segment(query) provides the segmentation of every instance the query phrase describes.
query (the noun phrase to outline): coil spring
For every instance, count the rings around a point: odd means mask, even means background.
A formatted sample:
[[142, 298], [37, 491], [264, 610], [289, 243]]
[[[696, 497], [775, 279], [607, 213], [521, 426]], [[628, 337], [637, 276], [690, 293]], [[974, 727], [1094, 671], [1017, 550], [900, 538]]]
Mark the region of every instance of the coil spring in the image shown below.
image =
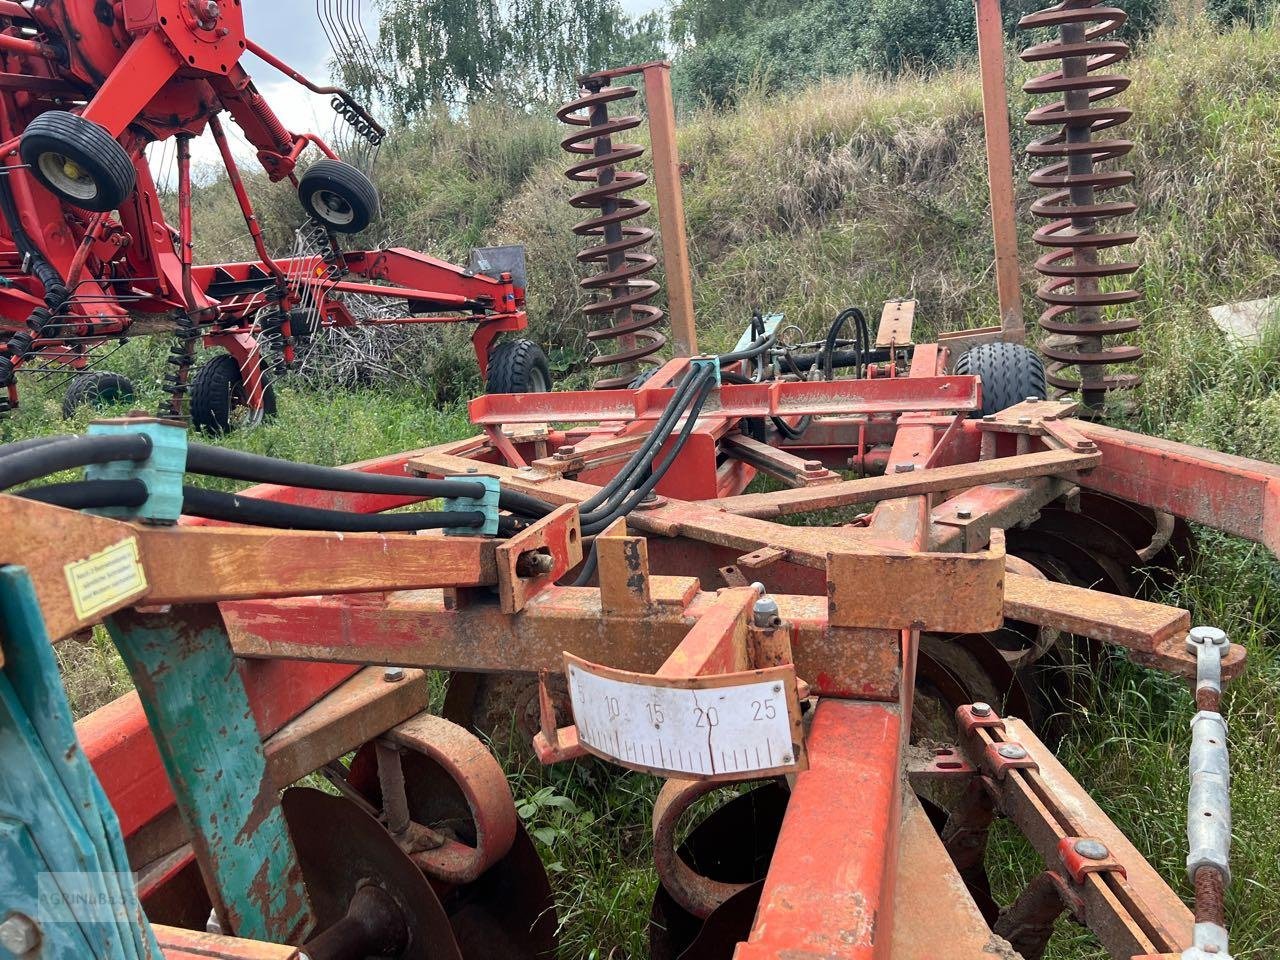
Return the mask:
[[337, 115], [349, 125], [357, 135], [374, 147], [380, 146], [385, 135], [377, 130], [364, 119], [355, 105], [340, 95], [334, 95], [329, 104]]
[[[561, 122], [582, 128], [563, 139], [561, 145], [567, 152], [584, 157], [565, 172], [573, 182], [593, 184], [569, 200], [575, 208], [597, 210], [597, 214], [573, 226], [574, 234], [603, 241], [578, 252], [578, 263], [604, 265], [603, 271], [582, 280], [579, 285], [599, 297], [583, 309], [588, 319], [613, 316], [611, 325], [590, 331], [586, 336], [601, 352], [589, 362], [593, 366], [618, 366], [617, 375], [596, 381], [596, 388], [625, 387], [633, 380], [636, 364], [655, 354], [666, 344], [666, 335], [654, 328], [663, 321], [664, 311], [646, 302], [660, 289], [656, 281], [644, 277], [658, 265], [655, 257], [641, 249], [653, 239], [653, 229], [628, 222], [644, 216], [652, 207], [648, 202], [624, 195], [648, 182], [645, 174], [632, 170], [620, 170], [618, 166], [643, 156], [643, 146], [612, 141], [614, 137], [640, 126], [641, 117], [633, 115], [609, 118], [609, 104], [635, 97], [637, 89], [629, 86], [609, 86], [606, 76], [581, 77], [582, 95], [557, 111]], [[600, 343], [614, 340], [622, 341], [612, 354]]]
[[162, 379], [163, 396], [158, 405], [157, 416], [164, 418], [182, 419], [184, 415], [184, 398], [188, 392], [191, 370], [194, 363], [196, 346], [200, 338], [200, 333], [195, 319], [183, 310], [175, 315], [175, 329], [166, 362], [166, 369]]
[[[1125, 260], [1102, 261], [1101, 253], [1135, 242], [1137, 234], [1131, 231], [1105, 232], [1097, 227], [1102, 222], [1134, 213], [1137, 205], [1125, 200], [1099, 201], [1096, 195], [1131, 184], [1134, 175], [1128, 170], [1098, 169], [1097, 165], [1125, 156], [1134, 147], [1132, 141], [1116, 138], [1094, 139], [1095, 134], [1127, 122], [1133, 111], [1114, 104], [1094, 106], [1123, 92], [1131, 81], [1116, 73], [1095, 73], [1127, 58], [1129, 49], [1124, 40], [1102, 39], [1122, 27], [1127, 15], [1118, 8], [1097, 5], [1101, 0], [1065, 0], [1020, 19], [1019, 29], [1053, 28], [1059, 31], [1057, 38], [1030, 47], [1020, 55], [1027, 62], [1061, 61], [1061, 68], [1033, 78], [1024, 85], [1025, 93], [1062, 96], [1059, 100], [1036, 107], [1027, 114], [1025, 122], [1036, 127], [1061, 126], [1060, 130], [1030, 143], [1027, 154], [1045, 163], [1028, 178], [1031, 185], [1052, 191], [1032, 203], [1032, 212], [1051, 221], [1035, 231], [1034, 240], [1050, 250], [1036, 261], [1036, 270], [1046, 278], [1037, 291], [1046, 306], [1038, 321], [1049, 336], [1040, 349], [1049, 361], [1047, 378], [1059, 397], [1079, 390], [1086, 407], [1100, 407], [1107, 392], [1136, 387], [1142, 378], [1134, 373], [1104, 374], [1106, 366], [1139, 360], [1143, 351], [1136, 345], [1104, 342], [1104, 337], [1135, 332], [1142, 322], [1136, 318], [1106, 318], [1105, 309], [1138, 301], [1142, 295], [1134, 289], [1104, 290], [1101, 281], [1134, 273], [1139, 264]], [[1078, 380], [1062, 372], [1078, 366]]]

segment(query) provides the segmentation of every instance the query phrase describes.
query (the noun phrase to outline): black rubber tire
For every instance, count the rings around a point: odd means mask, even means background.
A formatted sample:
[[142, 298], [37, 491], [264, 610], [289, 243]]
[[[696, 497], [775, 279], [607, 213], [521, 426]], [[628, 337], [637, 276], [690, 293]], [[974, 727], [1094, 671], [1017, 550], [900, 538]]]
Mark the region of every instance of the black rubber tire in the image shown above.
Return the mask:
[[997, 413], [1032, 397], [1044, 400], [1047, 396], [1047, 386], [1043, 362], [1037, 353], [1024, 345], [1004, 342], [975, 345], [955, 363], [955, 374], [980, 376], [982, 384], [982, 407], [970, 415], [974, 418]]
[[[243, 380], [238, 363], [229, 353], [219, 353], [197, 368], [191, 381], [190, 412], [192, 426], [203, 433], [224, 434], [233, 430], [232, 410], [245, 403]], [[263, 418], [275, 417], [276, 405], [272, 386], [268, 383], [264, 389], [263, 404]]]
[[[135, 190], [136, 172], [128, 152], [101, 126], [78, 115], [64, 111], [49, 111], [35, 118], [22, 134], [19, 151], [22, 160], [36, 179], [51, 192], [75, 207], [93, 212], [104, 212], [117, 209]], [[91, 182], [92, 194], [77, 195], [51, 179], [42, 159], [51, 154], [59, 154], [79, 166]]]
[[536, 342], [526, 339], [504, 340], [491, 350], [489, 358], [486, 392], [493, 394], [516, 394], [549, 392], [552, 388], [552, 380], [547, 357]]
[[313, 163], [300, 178], [298, 192], [301, 205], [313, 219], [338, 233], [357, 233], [369, 226], [379, 212], [379, 196], [373, 184], [360, 170], [343, 162], [326, 158]]
[[65, 393], [62, 408], [63, 417], [69, 419], [74, 416], [80, 407], [87, 405], [96, 408], [100, 406], [132, 402], [136, 396], [135, 387], [129, 379], [119, 374], [98, 371], [83, 374], [75, 378]]

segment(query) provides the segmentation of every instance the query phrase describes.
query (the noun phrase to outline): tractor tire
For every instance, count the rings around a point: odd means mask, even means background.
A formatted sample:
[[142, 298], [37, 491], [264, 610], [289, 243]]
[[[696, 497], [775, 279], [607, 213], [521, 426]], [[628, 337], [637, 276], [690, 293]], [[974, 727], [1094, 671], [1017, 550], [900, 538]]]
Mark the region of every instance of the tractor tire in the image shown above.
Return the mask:
[[95, 408], [106, 405], [130, 403], [136, 398], [135, 386], [129, 379], [121, 375], [107, 372], [91, 372], [76, 377], [67, 390], [63, 400], [62, 411], [64, 419], [70, 419], [75, 416], [79, 408], [86, 405]]
[[326, 158], [313, 163], [300, 178], [298, 189], [300, 202], [309, 216], [329, 229], [339, 233], [355, 234], [367, 228], [379, 212], [379, 198], [375, 186], [360, 170], [343, 162]]
[[1048, 393], [1043, 362], [1036, 352], [1020, 344], [996, 342], [977, 345], [960, 357], [955, 366], [956, 375], [976, 375], [982, 379], [982, 409], [972, 412], [971, 419], [994, 414], [1031, 398], [1045, 399]]
[[35, 118], [22, 134], [19, 149], [21, 158], [36, 179], [52, 193], [75, 207], [93, 212], [107, 212], [118, 208], [135, 190], [136, 172], [128, 152], [101, 126], [78, 115], [64, 111], [49, 111]]
[[536, 342], [526, 339], [503, 340], [490, 352], [486, 392], [493, 394], [517, 394], [549, 392], [552, 388], [552, 380], [547, 357]]
[[191, 382], [190, 405], [191, 424], [200, 432], [212, 434], [224, 434], [232, 431], [238, 425], [252, 426], [276, 414], [276, 405], [272, 386], [268, 382], [263, 391], [263, 410], [250, 413], [242, 425], [233, 420], [233, 411], [246, 406], [246, 396], [239, 364], [230, 354], [220, 353], [197, 368]]

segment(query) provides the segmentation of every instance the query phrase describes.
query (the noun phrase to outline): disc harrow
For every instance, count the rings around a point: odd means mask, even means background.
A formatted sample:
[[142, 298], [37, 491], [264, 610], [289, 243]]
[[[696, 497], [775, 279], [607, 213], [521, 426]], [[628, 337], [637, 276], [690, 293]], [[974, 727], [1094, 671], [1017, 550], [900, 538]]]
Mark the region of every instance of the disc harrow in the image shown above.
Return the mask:
[[[468, 405], [475, 436], [334, 469], [201, 444], [171, 417], [97, 420], [83, 436], [38, 437], [0, 448], [0, 863], [0, 946], [19, 957], [220, 960], [545, 960], [561, 950], [557, 897], [496, 755], [548, 765], [589, 762], [660, 779], [651, 825], [656, 890], [648, 929], [656, 960], [921, 960], [1043, 956], [1059, 917], [1070, 917], [1116, 960], [1230, 960], [1224, 897], [1230, 881], [1231, 812], [1223, 688], [1246, 668], [1244, 647], [1150, 593], [1194, 558], [1192, 523], [1280, 551], [1280, 467], [1129, 432], [1086, 419], [1076, 400], [1047, 398], [1043, 367], [1016, 329], [1002, 208], [993, 172], [1001, 325], [914, 341], [915, 300], [886, 302], [875, 330], [857, 305], [839, 312], [823, 339], [795, 343], [783, 316], [756, 314], [729, 353], [697, 355], [687, 286], [672, 284], [674, 358], [622, 386], [578, 392], [491, 392]], [[1194, 911], [1054, 756], [1048, 743], [1076, 709], [1072, 682], [1106, 655], [1181, 679], [1194, 691], [1186, 831]], [[476, 341], [521, 318], [514, 277], [464, 273], [402, 250], [347, 254], [313, 236], [303, 257], [208, 269], [190, 265], [185, 219], [163, 276], [194, 294], [169, 298], [193, 323], [234, 308], [288, 347], [294, 320], [266, 323], [298, 284], [301, 304], [392, 293], [347, 278], [407, 279], [413, 304], [433, 276], [500, 294]], [[125, 0], [127, 35], [108, 67], [191, 51], [185, 71], [260, 140], [267, 170], [284, 170], [306, 143], [282, 128], [222, 45], [239, 13], [218, 2], [141, 8]], [[134, 692], [73, 723], [54, 649], [101, 626], [132, 677]], [[667, 63], [594, 75], [644, 74], [668, 278], [682, 276], [684, 262]], [[1043, 867], [1009, 902], [998, 902], [987, 868], [991, 828], [1003, 817]], [[142, 108], [169, 80], [107, 110], [123, 81], [109, 76], [82, 111], [121, 147], [162, 121]], [[64, 53], [39, 18], [77, 5], [0, 6], [0, 15], [38, 24], [0, 32], [2, 55], [57, 63]], [[998, 5], [978, 0], [988, 135], [1000, 140], [1004, 81]], [[57, 293], [72, 246], [36, 265], [27, 299]], [[79, 167], [49, 166], [67, 190], [91, 188]], [[101, 240], [112, 222], [73, 215], [70, 224]], [[310, 201], [335, 216], [355, 215], [333, 191]], [[195, 477], [254, 484], [228, 495]], [[18, 171], [10, 182], [27, 201], [37, 193]], [[1070, 25], [1093, 5], [1066, 3]]]

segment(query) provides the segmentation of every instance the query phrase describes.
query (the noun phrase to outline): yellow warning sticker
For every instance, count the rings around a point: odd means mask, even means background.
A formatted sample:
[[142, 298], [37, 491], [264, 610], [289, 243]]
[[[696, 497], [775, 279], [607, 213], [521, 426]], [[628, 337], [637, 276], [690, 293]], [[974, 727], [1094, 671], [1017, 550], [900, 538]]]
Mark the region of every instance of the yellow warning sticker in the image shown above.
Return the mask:
[[130, 537], [82, 560], [66, 563], [65, 572], [76, 616], [82, 620], [91, 619], [101, 612], [115, 608], [146, 590], [147, 584], [136, 538]]

